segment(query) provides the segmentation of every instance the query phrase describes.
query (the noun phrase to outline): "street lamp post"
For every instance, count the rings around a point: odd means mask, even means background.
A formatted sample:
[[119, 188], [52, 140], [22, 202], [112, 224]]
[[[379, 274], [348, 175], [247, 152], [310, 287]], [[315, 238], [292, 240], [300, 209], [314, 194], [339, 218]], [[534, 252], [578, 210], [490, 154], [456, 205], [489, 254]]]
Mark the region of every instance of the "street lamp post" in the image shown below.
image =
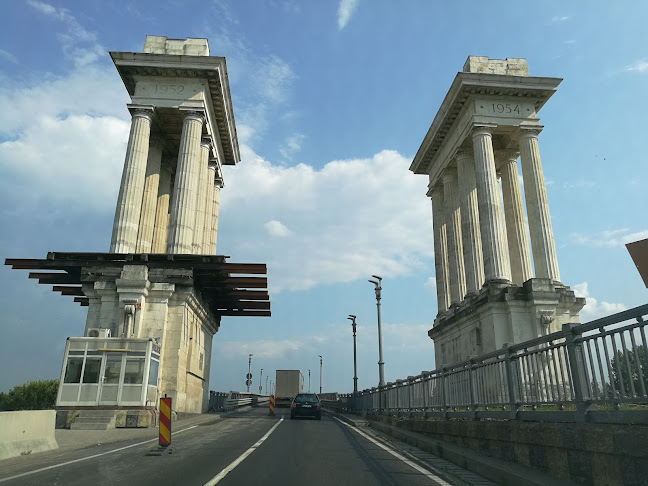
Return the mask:
[[267, 396], [268, 393], [268, 381], [269, 377], [270, 376], [266, 375], [266, 379], [265, 392]]
[[308, 373], [308, 391], [310, 394], [311, 388], [311, 371], [309, 368]]
[[320, 381], [319, 392], [321, 396], [322, 390], [322, 356], [320, 355], [318, 355], [320, 359]]
[[382, 351], [381, 321], [380, 305], [381, 295], [381, 283], [382, 277], [375, 275], [371, 275], [375, 280], [368, 280], [375, 285], [375, 292], [377, 304], [378, 339], [379, 347], [379, 386], [384, 386], [384, 365]]
[[260, 396], [262, 393], [262, 378], [263, 368], [261, 368], [260, 371], [259, 392]]
[[251, 380], [251, 359], [253, 355], [254, 354], [249, 354], [249, 357], [248, 372], [246, 381], [247, 389], [248, 394], [250, 390]]
[[353, 402], [352, 404], [354, 412], [356, 409], [356, 403], [358, 390], [357, 385], [357, 364], [356, 341], [356, 315], [349, 315], [347, 319], [351, 320], [352, 327], [353, 331], [353, 342], [354, 364], [354, 381]]

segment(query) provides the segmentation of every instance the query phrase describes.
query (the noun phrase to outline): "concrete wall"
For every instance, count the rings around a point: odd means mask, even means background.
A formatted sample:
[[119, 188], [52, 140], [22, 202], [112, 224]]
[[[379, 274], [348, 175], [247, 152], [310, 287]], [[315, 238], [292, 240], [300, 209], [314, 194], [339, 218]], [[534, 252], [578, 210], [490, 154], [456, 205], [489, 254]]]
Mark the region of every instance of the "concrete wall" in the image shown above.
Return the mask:
[[[648, 425], [527, 422], [499, 421], [432, 420], [395, 418], [368, 416], [368, 418], [473, 450], [482, 454], [536, 469], [552, 476], [582, 484], [601, 485], [637, 485], [648, 484]], [[433, 450], [431, 452], [443, 457], [443, 451]]]
[[55, 438], [55, 424], [56, 412], [52, 409], [42, 411], [22, 411], [0, 412], [0, 460], [58, 448]]

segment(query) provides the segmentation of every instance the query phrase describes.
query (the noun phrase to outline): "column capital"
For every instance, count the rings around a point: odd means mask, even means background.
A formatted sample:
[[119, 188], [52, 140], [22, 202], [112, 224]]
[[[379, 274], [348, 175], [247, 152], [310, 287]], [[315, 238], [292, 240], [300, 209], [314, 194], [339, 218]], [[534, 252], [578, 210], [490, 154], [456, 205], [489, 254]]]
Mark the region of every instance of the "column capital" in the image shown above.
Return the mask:
[[516, 161], [520, 154], [520, 152], [516, 150], [508, 149], [503, 150], [495, 150], [495, 157], [498, 162], [511, 161]]
[[191, 119], [203, 123], [205, 119], [205, 112], [203, 108], [198, 108], [194, 107], [188, 108], [180, 107], [179, 110], [184, 116], [184, 120]]
[[212, 140], [210, 136], [203, 136], [201, 139], [201, 148], [208, 148], [211, 152], [212, 144]]
[[216, 159], [211, 158], [208, 162], [208, 169], [216, 171], [218, 164]]
[[136, 117], [148, 119], [151, 123], [155, 110], [153, 105], [128, 104], [127, 103], [127, 107], [130, 113], [132, 118], [136, 118]]
[[474, 157], [474, 153], [472, 149], [468, 148], [460, 148], [455, 151], [455, 152], [452, 158], [458, 161], [462, 161], [466, 159], [468, 159], [472, 160]]
[[214, 187], [219, 189], [224, 187], [224, 182], [222, 178], [218, 177], [216, 177], [214, 183]]
[[518, 135], [520, 139], [525, 138], [537, 138], [540, 133], [544, 127], [540, 125], [533, 125], [531, 126], [519, 126]]
[[443, 170], [442, 175], [442, 180], [444, 185], [448, 184], [455, 181], [457, 177], [457, 169], [453, 167], [448, 167]]
[[428, 191], [426, 195], [432, 199], [434, 204], [434, 199], [443, 198], [443, 188], [442, 184], [438, 183], [434, 185], [429, 187]]
[[478, 123], [474, 123], [471, 130], [471, 135], [474, 137], [478, 135], [492, 135], [492, 130], [498, 126], [496, 124]]

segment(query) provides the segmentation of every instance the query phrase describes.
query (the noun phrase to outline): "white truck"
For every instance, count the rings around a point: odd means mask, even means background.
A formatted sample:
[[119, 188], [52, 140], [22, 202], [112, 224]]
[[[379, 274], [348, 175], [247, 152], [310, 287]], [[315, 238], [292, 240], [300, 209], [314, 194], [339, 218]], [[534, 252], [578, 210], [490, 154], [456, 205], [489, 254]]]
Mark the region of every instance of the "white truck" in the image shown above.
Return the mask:
[[275, 407], [287, 406], [289, 407], [293, 398], [299, 393], [303, 391], [304, 378], [302, 374], [299, 370], [276, 370], [275, 385]]

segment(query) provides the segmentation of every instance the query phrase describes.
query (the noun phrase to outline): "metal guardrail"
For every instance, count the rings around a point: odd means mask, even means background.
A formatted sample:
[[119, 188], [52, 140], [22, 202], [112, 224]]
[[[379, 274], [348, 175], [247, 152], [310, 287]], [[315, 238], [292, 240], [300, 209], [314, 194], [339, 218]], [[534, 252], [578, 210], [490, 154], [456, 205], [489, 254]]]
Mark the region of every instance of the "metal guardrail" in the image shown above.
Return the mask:
[[531, 420], [612, 422], [625, 423], [648, 423], [648, 364], [647, 325], [643, 317], [648, 314], [648, 304], [583, 324], [566, 324], [560, 331], [525, 342], [507, 346], [502, 349], [416, 376], [359, 392], [354, 405], [353, 394], [339, 395], [346, 409], [391, 415], [480, 419], [485, 418]]
[[228, 411], [247, 406], [256, 406], [264, 403], [268, 403], [270, 398], [268, 395], [262, 395], [251, 393], [230, 391], [229, 393], [223, 392], [210, 391], [210, 400], [208, 409], [210, 412], [217, 411]]

